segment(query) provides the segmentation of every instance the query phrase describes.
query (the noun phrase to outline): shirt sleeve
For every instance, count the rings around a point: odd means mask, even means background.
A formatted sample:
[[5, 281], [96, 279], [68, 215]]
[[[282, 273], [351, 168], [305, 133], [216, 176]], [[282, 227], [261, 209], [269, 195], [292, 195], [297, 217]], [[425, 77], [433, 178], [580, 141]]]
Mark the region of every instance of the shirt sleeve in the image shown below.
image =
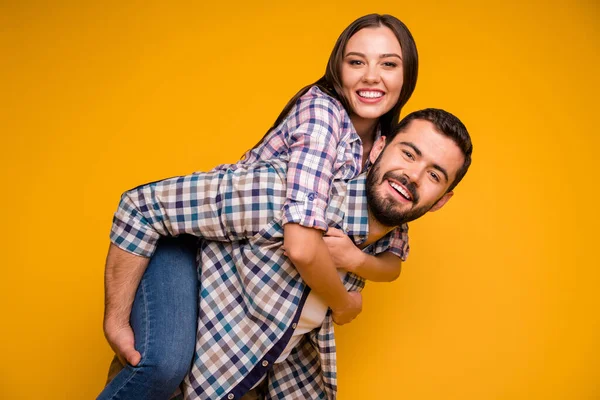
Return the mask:
[[325, 212], [329, 201], [330, 185], [335, 172], [334, 167], [337, 156], [337, 148], [340, 141], [341, 131], [341, 108], [331, 98], [324, 96], [301, 98], [295, 106], [287, 120], [289, 158], [288, 162], [287, 185], [287, 198], [283, 210], [283, 224], [290, 223], [297, 223], [306, 227], [315, 228], [327, 231]]
[[151, 257], [156, 247], [156, 243], [161, 236], [174, 236], [185, 233], [213, 240], [227, 240], [227, 233], [219, 212], [220, 204], [219, 187], [224, 171], [215, 171], [208, 173], [198, 173], [186, 176], [172, 178], [140, 186], [124, 193], [114, 217], [110, 237], [111, 241], [121, 249], [140, 256]]
[[375, 243], [375, 248], [374, 253], [377, 254], [388, 251], [399, 257], [402, 261], [406, 261], [410, 249], [408, 239], [408, 224], [403, 224]]

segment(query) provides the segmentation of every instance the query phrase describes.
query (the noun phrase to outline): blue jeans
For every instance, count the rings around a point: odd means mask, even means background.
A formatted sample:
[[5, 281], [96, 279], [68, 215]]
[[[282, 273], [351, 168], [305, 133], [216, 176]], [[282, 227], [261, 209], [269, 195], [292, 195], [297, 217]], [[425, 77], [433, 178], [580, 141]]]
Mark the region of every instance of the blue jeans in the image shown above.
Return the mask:
[[198, 297], [198, 281], [196, 263], [197, 238], [189, 236], [182, 236], [175, 238], [162, 238], [144, 274], [137, 291], [132, 310], [130, 321], [135, 337], [135, 349], [141, 353], [141, 362], [136, 366], [127, 365], [110, 382], [99, 395], [98, 399], [120, 399], [135, 400], [168, 399], [175, 391], [190, 369], [195, 347], [196, 337]]

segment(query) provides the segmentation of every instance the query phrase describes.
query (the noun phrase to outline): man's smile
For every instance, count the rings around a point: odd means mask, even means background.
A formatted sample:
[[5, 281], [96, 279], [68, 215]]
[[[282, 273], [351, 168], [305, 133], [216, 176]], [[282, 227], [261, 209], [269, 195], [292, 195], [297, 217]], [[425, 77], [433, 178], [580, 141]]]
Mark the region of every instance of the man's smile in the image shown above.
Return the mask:
[[411, 202], [412, 203], [413, 202], [413, 198], [408, 189], [402, 185], [394, 181], [388, 180], [387, 181], [391, 187], [407, 201]]

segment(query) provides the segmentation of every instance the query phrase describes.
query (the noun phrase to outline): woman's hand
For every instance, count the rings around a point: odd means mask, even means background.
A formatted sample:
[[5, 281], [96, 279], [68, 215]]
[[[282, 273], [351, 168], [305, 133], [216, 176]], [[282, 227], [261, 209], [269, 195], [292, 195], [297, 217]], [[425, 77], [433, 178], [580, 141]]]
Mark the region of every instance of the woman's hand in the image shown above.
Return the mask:
[[357, 269], [363, 262], [365, 255], [352, 241], [343, 231], [330, 226], [323, 238], [326, 244], [332, 259], [336, 268], [355, 273]]
[[362, 296], [360, 292], [350, 291], [352, 292], [348, 292], [348, 303], [344, 307], [336, 309], [332, 309], [332, 317], [334, 322], [338, 325], [343, 325], [348, 323], [355, 319], [362, 310]]

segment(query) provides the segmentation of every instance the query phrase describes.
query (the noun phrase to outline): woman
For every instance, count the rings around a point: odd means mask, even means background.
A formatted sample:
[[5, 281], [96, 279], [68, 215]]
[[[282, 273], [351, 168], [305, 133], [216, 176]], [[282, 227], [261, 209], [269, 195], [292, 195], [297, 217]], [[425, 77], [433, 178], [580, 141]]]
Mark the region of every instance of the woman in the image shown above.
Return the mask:
[[[392, 16], [371, 14], [360, 18], [347, 27], [336, 42], [323, 77], [313, 84], [301, 89], [284, 108], [273, 127], [240, 163], [252, 163], [279, 157], [288, 163], [288, 200], [284, 208], [284, 237], [287, 255], [298, 268], [308, 260], [321, 264], [334, 262], [329, 257], [322, 233], [328, 229], [323, 214], [328, 198], [329, 183], [335, 179], [351, 179], [364, 168], [370, 149], [378, 136], [387, 134], [398, 120], [401, 109], [412, 93], [416, 84], [418, 62], [416, 48], [410, 32], [401, 22]], [[154, 255], [139, 286], [131, 314], [131, 319], [137, 351], [133, 350], [131, 330], [125, 321], [115, 321], [108, 310], [105, 316], [105, 333], [112, 347], [130, 364], [115, 377], [98, 398], [168, 398], [189, 369], [195, 343], [197, 286], [193, 245], [188, 247], [182, 239], [171, 240], [167, 243], [162, 243]], [[392, 250], [377, 257], [364, 256], [360, 265], [351, 267], [354, 272], [370, 280], [393, 280], [399, 273], [399, 257], [404, 258], [407, 249], [406, 232], [398, 230]], [[307, 281], [313, 290], [331, 307], [336, 323], [349, 322], [358, 313], [340, 300], [346, 293], [339, 281], [330, 281], [316, 288]], [[314, 207], [297, 210], [298, 206], [308, 196], [314, 196]], [[361, 252], [350, 246], [344, 251]]]

